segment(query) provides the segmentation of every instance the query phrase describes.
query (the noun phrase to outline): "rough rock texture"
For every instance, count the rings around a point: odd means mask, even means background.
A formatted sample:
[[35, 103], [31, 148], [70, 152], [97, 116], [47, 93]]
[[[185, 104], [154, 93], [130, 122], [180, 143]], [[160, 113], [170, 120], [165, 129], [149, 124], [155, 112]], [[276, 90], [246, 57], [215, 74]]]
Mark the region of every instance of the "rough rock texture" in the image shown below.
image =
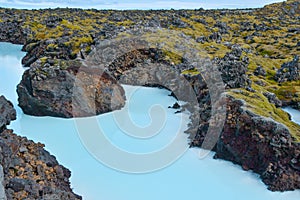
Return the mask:
[[7, 200], [6, 194], [5, 193], [4, 178], [3, 168], [1, 164], [0, 167], [0, 199], [3, 200]]
[[240, 46], [236, 45], [232, 47], [232, 51], [228, 53], [222, 58], [221, 59], [217, 58], [214, 59], [214, 63], [218, 66], [222, 74], [222, 78], [225, 84], [226, 84], [226, 88], [244, 88], [251, 87], [251, 81], [248, 77], [246, 73], [248, 70], [249, 59], [246, 57], [242, 57], [242, 49]]
[[300, 79], [300, 69], [299, 56], [295, 56], [293, 60], [290, 62], [284, 63], [281, 67], [277, 72], [274, 78], [276, 81], [280, 83], [288, 81], [295, 81]]
[[[242, 91], [246, 88], [257, 103], [255, 107], [261, 102], [271, 108], [266, 113], [278, 111], [271, 103], [281, 106], [274, 95], [266, 93], [266, 97], [261, 95], [267, 91], [276, 94], [285, 105], [300, 108], [299, 83], [298, 75], [299, 65], [294, 67], [292, 62], [283, 64], [285, 59], [290, 59], [294, 55], [299, 55], [299, 42], [298, 38], [300, 21], [299, 0], [289, 0], [282, 3], [269, 5], [259, 9], [227, 10], [206, 10], [202, 9], [192, 10], [108, 11], [73, 9], [18, 10], [14, 9], [0, 9], [0, 41], [9, 41], [25, 45], [23, 49], [27, 54], [23, 60], [23, 64], [30, 67], [19, 86], [20, 99], [25, 102], [23, 106], [30, 113], [69, 117], [73, 116], [70, 101], [62, 101], [65, 94], [71, 100], [71, 86], [69, 81], [77, 71], [68, 60], [73, 59], [84, 60], [97, 44], [101, 44], [104, 39], [118, 38], [118, 34], [124, 32], [122, 36], [134, 35], [135, 32], [143, 34], [143, 29], [154, 28], [179, 31], [178, 35], [195, 40], [198, 49], [204, 50], [207, 55], [218, 65], [227, 88], [237, 88]], [[251, 169], [260, 174], [266, 184], [273, 190], [288, 190], [299, 189], [298, 172], [299, 151], [296, 143], [291, 142], [286, 129], [274, 122], [253, 114], [243, 107], [241, 102], [230, 98], [225, 128], [218, 144], [214, 149], [219, 157], [229, 160], [242, 165], [244, 169]], [[167, 82], [164, 78], [171, 79], [168, 89], [172, 89], [172, 82], [178, 85], [172, 78], [169, 72], [174, 70], [187, 80], [192, 87], [193, 91], [185, 91], [179, 94], [175, 92], [171, 95], [181, 100], [193, 93], [198, 101], [198, 112], [191, 117], [193, 123], [187, 133], [197, 133], [192, 145], [200, 146], [207, 132], [211, 115], [211, 109], [210, 94], [203, 78], [185, 62], [185, 55], [178, 55], [168, 51], [152, 49], [142, 50], [138, 49], [119, 58], [107, 68], [114, 78], [132, 84], [146, 84], [152, 86], [159, 86]], [[171, 70], [161, 71], [144, 69], [139, 66], [147, 67], [150, 63], [167, 64]], [[179, 48], [178, 37], [173, 38], [170, 34], [170, 39], [161, 42]], [[90, 103], [78, 115], [87, 115], [94, 102], [92, 97]], [[11, 186], [17, 190], [22, 189], [22, 181], [13, 180]], [[104, 101], [104, 105], [111, 99], [110, 88]], [[82, 78], [88, 77], [95, 79], [87, 72], [83, 72]], [[78, 103], [83, 101], [80, 94], [75, 96]], [[253, 85], [256, 91], [252, 90], [250, 78], [258, 85]], [[300, 138], [299, 131], [295, 130], [292, 134]], [[93, 94], [88, 86], [85, 91], [89, 94]], [[276, 136], [280, 138], [279, 146], [273, 147], [278, 144]], [[185, 74], [183, 70], [188, 70], [191, 75]], [[272, 80], [273, 76], [277, 78], [278, 83]], [[187, 88], [180, 85], [178, 89]], [[51, 88], [44, 86], [50, 83]], [[260, 134], [256, 140], [256, 133]], [[55, 199], [53, 195], [48, 199]], [[186, 110], [186, 105], [181, 107]], [[200, 119], [200, 124], [195, 123]], [[275, 117], [281, 117], [280, 113]], [[282, 64], [282, 69], [278, 70]], [[265, 101], [267, 97], [269, 102]]]
[[[76, 200], [81, 199], [81, 197], [73, 193], [70, 187], [69, 179], [71, 175], [70, 171], [58, 163], [55, 157], [51, 155], [44, 149], [44, 145], [40, 143], [35, 143], [26, 138], [15, 135], [12, 130], [5, 129], [5, 124], [0, 132], [0, 168], [3, 167], [4, 177], [3, 184], [5, 191], [5, 195], [8, 200], [17, 199], [57, 199]], [[12, 107], [11, 103], [1, 97], [0, 106], [0, 117], [11, 116], [15, 116], [15, 111]], [[6, 125], [10, 123], [10, 118], [8, 117], [5, 123]], [[4, 196], [1, 192], [2, 190], [0, 183], [0, 197]], [[2, 169], [0, 169], [0, 182], [2, 181], [1, 179]]]
[[79, 117], [90, 116], [99, 114], [122, 108], [125, 103], [125, 96], [123, 88], [107, 73], [98, 69], [89, 68], [82, 66], [78, 63], [74, 62], [65, 63], [65, 69], [61, 69], [48, 65], [41, 68], [41, 63], [36, 62], [32, 67], [24, 72], [21, 83], [18, 85], [17, 90], [19, 97], [19, 106], [23, 109], [24, 113], [37, 116], [51, 116], [68, 118], [73, 117]]
[[[221, 135], [214, 149], [216, 153], [215, 158], [225, 159], [242, 166], [244, 170], [252, 170], [260, 175], [263, 181], [271, 191], [282, 191], [300, 189], [300, 144], [295, 142], [291, 136], [287, 127], [272, 120], [254, 114], [244, 107], [244, 102], [229, 96], [227, 99], [227, 118]], [[206, 132], [201, 131], [196, 137], [192, 144], [192, 145], [199, 146], [203, 141]]]
[[266, 92], [262, 94], [264, 94], [264, 96], [266, 96], [268, 98], [269, 102], [273, 104], [278, 107], [281, 107], [282, 105], [282, 103], [274, 93]]
[[28, 67], [40, 58], [44, 57], [45, 56], [49, 57], [49, 60], [54, 58], [59, 59], [63, 59], [67, 60], [69, 59], [73, 59], [77, 56], [72, 54], [70, 48], [64, 44], [67, 41], [66, 38], [60, 38], [56, 39], [49, 39], [34, 43], [30, 43], [26, 45], [23, 46], [23, 50], [27, 52], [27, 53], [22, 59], [22, 64], [27, 67]]
[[14, 108], [13, 107], [12, 103], [8, 101], [7, 100], [4, 96], [0, 96], [0, 131], [4, 129], [11, 121], [16, 119], [16, 112]]
[[[8, 22], [0, 22], [0, 41], [11, 42], [17, 44], [24, 44], [26, 39], [25, 37], [25, 33], [24, 33], [22, 28], [21, 27], [22, 23], [16, 19]], [[14, 15], [13, 13], [12, 15]]]
[[260, 66], [258, 66], [254, 72], [254, 75], [259, 76], [266, 76], [266, 71], [264, 70], [265, 69]]
[[298, 189], [300, 188], [300, 147], [299, 143], [295, 143], [288, 130], [286, 127], [270, 119], [255, 115], [246, 109], [243, 109], [243, 102], [235, 99], [229, 98], [227, 103], [228, 109], [227, 120], [222, 134], [216, 148], [216, 157], [232, 161], [241, 165], [246, 170], [252, 170], [261, 175], [263, 182], [267, 184], [269, 189], [274, 191], [277, 190], [282, 191]]

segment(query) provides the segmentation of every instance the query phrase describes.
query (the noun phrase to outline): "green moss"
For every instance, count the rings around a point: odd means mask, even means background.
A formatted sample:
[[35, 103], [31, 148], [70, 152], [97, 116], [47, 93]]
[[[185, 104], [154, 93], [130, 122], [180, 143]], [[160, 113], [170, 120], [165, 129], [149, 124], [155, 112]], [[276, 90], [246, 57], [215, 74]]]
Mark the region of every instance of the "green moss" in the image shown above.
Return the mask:
[[201, 73], [196, 69], [189, 69], [191, 70], [186, 70], [182, 72], [182, 74], [187, 75], [192, 75], [190, 76], [198, 75]]
[[299, 95], [300, 93], [300, 86], [298, 82], [298, 85], [284, 86], [273, 88], [275, 87], [272, 87], [268, 90], [276, 94], [279, 99], [285, 101], [300, 101]]
[[[243, 89], [238, 89], [242, 91], [243, 92], [234, 92], [237, 90], [232, 90], [228, 91], [228, 95], [235, 97], [235, 98], [244, 100], [246, 103], [245, 107], [254, 113], [258, 115], [273, 119], [274, 120], [287, 126], [290, 131], [292, 135], [296, 140], [296, 141], [300, 142], [300, 126], [289, 119], [289, 115], [284, 111], [280, 108], [276, 108], [276, 106], [270, 103], [269, 102], [267, 98], [260, 92], [251, 93]], [[262, 88], [255, 86], [254, 89], [262, 91]]]
[[119, 22], [117, 22], [118, 27], [119, 26], [123, 26], [128, 27], [134, 24], [134, 22], [130, 20], [127, 19], [127, 20]]
[[[134, 14], [130, 20], [126, 20], [122, 22], [113, 22], [108, 19], [115, 11], [75, 10], [64, 9], [34, 10], [15, 10], [16, 13], [24, 13], [26, 18], [22, 26], [28, 33], [28, 40], [32, 41], [32, 44], [28, 45], [26, 51], [32, 48], [42, 40], [64, 38], [64, 44], [51, 44], [47, 46], [47, 51], [53, 51], [62, 46], [70, 50], [70, 57], [74, 59], [80, 50], [90, 53], [92, 45], [94, 41], [91, 35], [97, 35], [105, 25], [131, 26], [135, 23], [143, 22], [143, 20], [152, 20], [155, 16], [169, 29], [163, 30], [159, 30], [155, 33], [143, 34], [152, 47], [161, 49], [164, 54], [166, 60], [175, 64], [182, 62], [184, 56], [184, 48], [193, 49], [197, 50], [202, 58], [208, 58], [223, 57], [227, 52], [232, 51], [224, 43], [238, 44], [252, 52], [248, 53], [242, 53], [249, 58], [249, 68], [248, 73], [252, 81], [263, 81], [267, 86], [263, 87], [253, 84], [256, 93], [235, 94], [244, 99], [254, 111], [262, 115], [266, 115], [277, 121], [284, 120], [288, 121], [285, 114], [279, 109], [275, 108], [267, 102], [262, 92], [269, 91], [275, 93], [281, 100], [296, 101], [300, 101], [300, 81], [287, 82], [279, 84], [274, 80], [276, 70], [280, 68], [282, 64], [291, 60], [294, 55], [299, 55], [300, 48], [295, 46], [299, 40], [299, 34], [288, 33], [288, 28], [299, 28], [299, 14], [295, 13], [295, 18], [284, 15], [287, 18], [278, 18], [283, 15], [282, 8], [289, 9], [290, 1], [285, 4], [274, 4], [267, 6], [263, 9], [254, 10], [252, 13], [234, 12], [227, 14], [221, 14], [221, 11], [209, 11], [204, 14], [196, 10], [188, 10], [186, 16], [179, 19], [189, 25], [185, 28], [179, 28], [169, 23], [174, 15], [178, 16], [176, 11], [166, 11], [158, 12], [146, 11], [142, 15]], [[211, 41], [203, 43], [196, 43], [195, 39], [201, 36], [207, 37], [220, 29], [213, 26], [218, 22], [226, 22], [230, 28], [228, 34], [222, 34], [222, 43], [218, 43]], [[64, 19], [55, 27], [48, 28], [44, 22], [50, 16], [54, 16]], [[269, 27], [280, 26], [280, 30], [276, 30], [257, 31], [252, 28], [254, 23], [259, 24], [264, 24]], [[266, 77], [252, 75], [257, 66], [262, 66], [267, 72]], [[252, 30], [243, 31], [241, 22], [251, 22], [250, 27]], [[59, 60], [55, 59], [55, 65], [59, 66], [63, 69], [67, 68], [67, 64]], [[197, 75], [199, 72], [195, 70], [185, 70], [183, 74]], [[126, 32], [119, 34], [119, 38], [132, 37]], [[47, 56], [40, 59], [43, 63], [47, 63]], [[201, 19], [205, 20], [207, 26], [197, 21]], [[128, 11], [117, 11], [126, 16]], [[0, 9], [0, 13], [6, 13], [4, 9]], [[100, 36], [101, 40], [106, 36]], [[260, 104], [262, 104], [262, 110], [260, 110]], [[255, 35], [252, 39], [248, 37]], [[192, 41], [190, 44], [185, 41]], [[289, 126], [294, 124], [286, 124]]]
[[60, 24], [66, 28], [70, 29], [71, 30], [75, 30], [80, 31], [82, 29], [79, 25], [71, 23], [70, 22], [66, 20], [62, 20], [61, 22], [62, 23]]
[[49, 44], [47, 47], [47, 51], [55, 51], [58, 47], [58, 45], [56, 44]]
[[42, 65], [46, 63], [48, 61], [48, 57], [44, 57], [40, 58], [40, 60], [42, 64]]
[[196, 38], [200, 36], [209, 36], [210, 33], [207, 29], [205, 25], [196, 22], [185, 18], [181, 18], [182, 21], [185, 22], [191, 26], [192, 27], [184, 28], [180, 28], [172, 26], [171, 27], [172, 30], [175, 30], [180, 31], [187, 35], [192, 36], [194, 38]]

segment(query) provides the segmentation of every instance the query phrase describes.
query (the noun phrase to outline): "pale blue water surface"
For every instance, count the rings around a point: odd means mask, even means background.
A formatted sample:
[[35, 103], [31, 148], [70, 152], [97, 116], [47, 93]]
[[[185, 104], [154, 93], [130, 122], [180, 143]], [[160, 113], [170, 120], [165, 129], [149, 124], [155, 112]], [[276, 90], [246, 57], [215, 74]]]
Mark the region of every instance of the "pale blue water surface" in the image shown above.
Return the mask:
[[[209, 154], [204, 160], [197, 157], [198, 149], [190, 149], [178, 160], [168, 167], [151, 173], [143, 174], [132, 174], [120, 172], [107, 167], [99, 162], [88, 152], [79, 139], [74, 120], [48, 117], [35, 117], [24, 115], [17, 105], [16, 85], [20, 81], [23, 69], [19, 61], [24, 54], [20, 51], [22, 46], [5, 43], [0, 43], [0, 94], [4, 95], [11, 100], [17, 109], [17, 120], [9, 126], [17, 133], [35, 141], [45, 143], [46, 149], [56, 156], [59, 162], [72, 171], [71, 183], [75, 192], [81, 195], [87, 200], [180, 200], [184, 199], [241, 200], [300, 200], [300, 191], [287, 192], [281, 193], [268, 191], [265, 186], [255, 174], [244, 171], [238, 166], [226, 161], [212, 159], [213, 153]], [[175, 115], [173, 110], [165, 109], [167, 120], [161, 132], [148, 140], [143, 140], [131, 137], [119, 130], [111, 114], [102, 115], [97, 118], [111, 142], [123, 149], [132, 152], [141, 153], [150, 152], [163, 147], [174, 137], [174, 133], [178, 130], [178, 124], [183, 122], [188, 123], [187, 114]], [[164, 108], [172, 104], [176, 101], [167, 95], [168, 91], [154, 88], [139, 88], [127, 104], [131, 108], [129, 115], [134, 122], [141, 126], [151, 123], [147, 110], [152, 106], [157, 104]], [[130, 86], [125, 86], [126, 94], [134, 88]]]

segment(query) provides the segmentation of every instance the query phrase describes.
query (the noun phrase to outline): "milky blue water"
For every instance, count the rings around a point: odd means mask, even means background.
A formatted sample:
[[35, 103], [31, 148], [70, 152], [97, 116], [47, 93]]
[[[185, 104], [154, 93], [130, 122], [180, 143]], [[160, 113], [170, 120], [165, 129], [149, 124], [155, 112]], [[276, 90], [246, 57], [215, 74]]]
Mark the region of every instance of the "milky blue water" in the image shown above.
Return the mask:
[[[238, 166], [226, 161], [212, 159], [212, 152], [204, 159], [198, 159], [198, 149], [190, 149], [173, 164], [165, 168], [151, 173], [141, 174], [124, 173], [110, 168], [95, 159], [95, 156], [90, 154], [80, 139], [73, 119], [62, 119], [47, 117], [35, 117], [24, 115], [17, 105], [16, 85], [20, 81], [23, 70], [20, 64], [20, 59], [25, 54], [21, 52], [21, 46], [4, 43], [0, 43], [0, 94], [3, 94], [12, 101], [17, 109], [17, 120], [9, 126], [17, 133], [28, 138], [46, 144], [46, 149], [56, 156], [59, 162], [72, 171], [71, 183], [74, 191], [83, 196], [87, 200], [154, 200], [158, 199], [169, 200], [195, 199], [230, 200], [300, 200], [300, 191], [287, 192], [281, 193], [268, 191], [265, 186], [255, 174], [244, 171]], [[175, 137], [174, 133], [182, 131], [177, 126], [188, 122], [187, 118], [188, 114], [174, 115], [172, 110], [165, 108], [175, 102], [173, 98], [167, 96], [168, 91], [152, 88], [136, 88], [129, 86], [125, 86], [127, 98], [132, 91], [137, 90], [127, 104], [131, 120], [141, 127], [146, 126], [151, 123], [151, 119], [147, 112], [153, 105], [158, 105], [165, 109], [164, 113], [167, 119], [159, 134], [145, 140], [129, 136], [117, 127], [114, 115], [118, 115], [118, 111], [97, 117], [98, 122], [105, 131], [107, 138], [115, 145], [129, 152], [142, 153], [151, 152], [163, 148]], [[179, 132], [184, 140], [185, 135]], [[296, 120], [300, 121], [299, 114]], [[156, 115], [161, 113], [152, 112]], [[106, 152], [109, 156], [111, 152]]]
[[284, 110], [290, 114], [291, 116], [291, 120], [295, 122], [296, 123], [300, 124], [300, 112], [292, 108], [288, 107], [287, 107], [282, 110]]
[[170, 8], [179, 9], [197, 9], [202, 7], [206, 9], [225, 8], [253, 8], [262, 7], [267, 4], [284, 1], [282, 0], [246, 0], [242, 1], [238, 0], [209, 0], [211, 1], [205, 0], [138, 0], [140, 1], [132, 0], [124, 0], [120, 1], [114, 0], [93, 0], [89, 0], [87, 4], [85, 0], [67, 0], [63, 1], [59, 0], [20, 0], [0, 0], [0, 7], [21, 8], [26, 8], [28, 9], [66, 7], [94, 8], [101, 9], [172, 9]]

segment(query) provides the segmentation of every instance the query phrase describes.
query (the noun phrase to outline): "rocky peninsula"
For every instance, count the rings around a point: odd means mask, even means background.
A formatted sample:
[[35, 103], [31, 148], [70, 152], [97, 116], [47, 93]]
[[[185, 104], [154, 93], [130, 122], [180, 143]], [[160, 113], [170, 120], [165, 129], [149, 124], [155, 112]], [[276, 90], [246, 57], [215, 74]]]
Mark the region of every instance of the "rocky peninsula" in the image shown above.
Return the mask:
[[[195, 49], [203, 52], [220, 73], [224, 83], [225, 89], [223, 96], [226, 102], [226, 120], [220, 136], [213, 149], [216, 153], [215, 158], [225, 159], [242, 166], [243, 170], [251, 170], [259, 175], [271, 191], [284, 191], [300, 189], [300, 126], [292, 122], [289, 115], [282, 110], [281, 106], [290, 106], [300, 111], [300, 65], [299, 61], [300, 49], [300, 2], [296, 0], [289, 0], [282, 3], [271, 4], [259, 9], [224, 10], [165, 10], [129, 11], [66, 9], [24, 10], [0, 8], [0, 41], [10, 42], [24, 45], [22, 49], [28, 53], [22, 60], [23, 65], [28, 68], [25, 72], [21, 82], [18, 86], [19, 104], [25, 113], [38, 116], [74, 117], [105, 113], [122, 107], [125, 101], [124, 92], [120, 83], [155, 86], [146, 82], [176, 83], [175, 78], [168, 73], [168, 69], [175, 71], [187, 80], [196, 96], [198, 105], [198, 112], [191, 116], [192, 123], [186, 132], [191, 135], [191, 146], [201, 146], [211, 125], [211, 113], [212, 107], [209, 90], [203, 74], [189, 62], [190, 58], [186, 55], [171, 52], [157, 46], [144, 49], [137, 48], [115, 59], [106, 66], [96, 67], [87, 61], [89, 56], [98, 45], [103, 45], [104, 41], [133, 36], [140, 30], [163, 29], [181, 33], [176, 36], [169, 35], [174, 42], [186, 37], [196, 43]], [[83, 87], [82, 93], [87, 95], [87, 107], [74, 113], [72, 107], [74, 103], [72, 82], [78, 73], [85, 80], [95, 82], [92, 89]], [[73, 198], [79, 198], [68, 189], [68, 182], [57, 181], [54, 188], [62, 188]], [[151, 64], [164, 65], [167, 70], [156, 73], [146, 67]], [[4, 129], [9, 141], [19, 137]], [[8, 181], [5, 187], [7, 195], [12, 195], [11, 188]], [[171, 48], [180, 45], [168, 41], [162, 41]], [[178, 99], [183, 100], [185, 95], [175, 94]], [[4, 180], [8, 180], [8, 174], [5, 170]], [[11, 169], [2, 163], [4, 170]], [[92, 107], [96, 112], [88, 112]], [[61, 167], [61, 171], [67, 171]], [[7, 118], [5, 113], [3, 119]]]
[[56, 158], [44, 149], [44, 145], [40, 143], [35, 143], [27, 139], [27, 138], [16, 135], [13, 131], [6, 128], [6, 126], [10, 124], [11, 121], [16, 119], [16, 112], [11, 102], [9, 102], [5, 97], [0, 96], [0, 157], [0, 195], [1, 199], [70, 199], [74, 200], [83, 199], [78, 195], [74, 194], [71, 189], [69, 179], [71, 175], [71, 172], [57, 162]]

